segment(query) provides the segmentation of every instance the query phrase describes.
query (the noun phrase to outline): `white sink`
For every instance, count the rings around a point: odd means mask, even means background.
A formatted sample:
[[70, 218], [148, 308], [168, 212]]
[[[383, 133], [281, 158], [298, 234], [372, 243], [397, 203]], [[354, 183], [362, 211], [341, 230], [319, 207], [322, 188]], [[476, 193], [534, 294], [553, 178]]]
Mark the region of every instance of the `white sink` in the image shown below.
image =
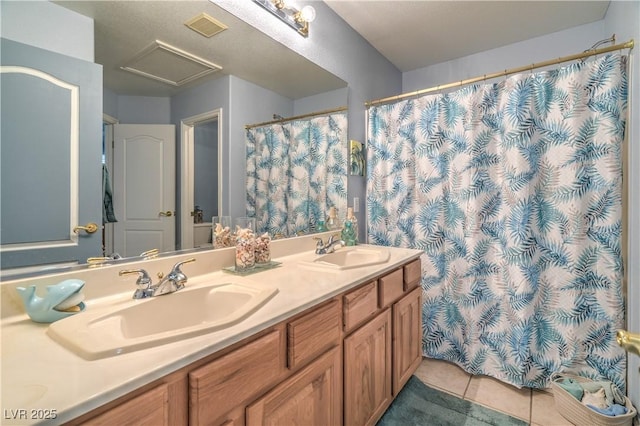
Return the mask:
[[151, 347], [203, 334], [234, 325], [254, 313], [278, 292], [277, 288], [264, 288], [234, 283], [225, 283], [184, 289], [174, 293], [143, 300], [133, 300], [124, 307], [119, 308], [107, 307], [85, 312], [53, 323], [48, 327], [47, 334], [54, 340], [86, 359], [97, 359]]
[[326, 269], [339, 271], [349, 269], [384, 263], [388, 261], [390, 257], [390, 252], [387, 248], [379, 247], [365, 247], [355, 246], [341, 248], [332, 253], [321, 255], [310, 261], [304, 261], [300, 262], [302, 266], [307, 266], [313, 268]]

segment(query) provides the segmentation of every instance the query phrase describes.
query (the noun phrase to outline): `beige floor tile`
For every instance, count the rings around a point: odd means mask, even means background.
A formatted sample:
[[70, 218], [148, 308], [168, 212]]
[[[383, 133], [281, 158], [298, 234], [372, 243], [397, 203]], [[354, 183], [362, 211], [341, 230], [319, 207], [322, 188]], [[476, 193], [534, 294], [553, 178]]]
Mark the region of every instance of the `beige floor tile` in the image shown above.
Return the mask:
[[542, 426], [572, 426], [572, 423], [568, 421], [556, 410], [553, 395], [552, 393], [536, 390], [532, 390], [531, 424]]
[[473, 376], [470, 381], [466, 392], [464, 398], [521, 419], [527, 422], [530, 422], [531, 390], [527, 388], [520, 389], [486, 376]]
[[463, 397], [471, 376], [463, 370], [454, 364], [445, 361], [425, 358], [414, 374], [426, 384], [430, 386], [460, 397]]

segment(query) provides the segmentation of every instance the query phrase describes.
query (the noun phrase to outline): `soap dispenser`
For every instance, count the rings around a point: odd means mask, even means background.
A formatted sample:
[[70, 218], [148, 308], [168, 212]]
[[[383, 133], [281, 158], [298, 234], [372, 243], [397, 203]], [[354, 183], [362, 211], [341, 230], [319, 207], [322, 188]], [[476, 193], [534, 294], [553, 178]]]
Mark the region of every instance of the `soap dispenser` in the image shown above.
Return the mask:
[[347, 216], [344, 222], [341, 237], [347, 246], [353, 246], [357, 244], [358, 235], [357, 220], [353, 214], [353, 210], [350, 206], [347, 211]]
[[329, 210], [329, 216], [327, 217], [325, 225], [329, 231], [335, 230], [339, 230], [341, 229], [341, 225], [338, 216], [337, 210], [335, 206], [331, 206]]

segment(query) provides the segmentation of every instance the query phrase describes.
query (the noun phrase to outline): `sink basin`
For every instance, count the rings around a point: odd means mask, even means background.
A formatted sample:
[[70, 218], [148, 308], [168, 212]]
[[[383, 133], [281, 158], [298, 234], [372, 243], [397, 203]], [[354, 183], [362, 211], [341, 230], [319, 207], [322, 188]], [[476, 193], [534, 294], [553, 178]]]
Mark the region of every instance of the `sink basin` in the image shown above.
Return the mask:
[[312, 261], [301, 262], [304, 266], [308, 266], [316, 268], [335, 270], [343, 270], [377, 264], [384, 263], [388, 261], [390, 257], [390, 253], [388, 249], [380, 247], [350, 247], [342, 248], [332, 253], [319, 256]]
[[235, 283], [227, 283], [184, 289], [174, 293], [143, 300], [136, 300], [120, 308], [103, 308], [85, 312], [53, 323], [48, 327], [47, 334], [54, 340], [86, 359], [97, 359], [146, 348], [195, 336], [222, 329], [234, 325], [254, 313], [278, 292], [277, 288], [264, 288]]

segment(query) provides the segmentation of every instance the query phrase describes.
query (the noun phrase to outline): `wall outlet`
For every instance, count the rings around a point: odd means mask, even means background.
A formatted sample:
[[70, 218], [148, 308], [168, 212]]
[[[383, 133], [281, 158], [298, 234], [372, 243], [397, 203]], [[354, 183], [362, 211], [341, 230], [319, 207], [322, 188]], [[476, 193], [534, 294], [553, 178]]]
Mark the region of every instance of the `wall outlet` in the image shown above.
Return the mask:
[[353, 200], [353, 209], [354, 213], [358, 213], [360, 210], [359, 201], [359, 197], [354, 197]]

